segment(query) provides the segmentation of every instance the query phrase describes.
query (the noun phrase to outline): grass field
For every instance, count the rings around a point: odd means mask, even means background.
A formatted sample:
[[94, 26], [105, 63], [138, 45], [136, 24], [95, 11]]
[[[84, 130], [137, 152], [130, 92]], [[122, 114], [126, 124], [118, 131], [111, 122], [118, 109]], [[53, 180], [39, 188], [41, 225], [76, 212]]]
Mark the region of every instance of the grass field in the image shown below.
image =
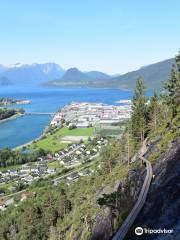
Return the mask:
[[70, 130], [67, 128], [62, 128], [58, 130], [58, 131], [51, 135], [48, 135], [46, 138], [39, 140], [35, 143], [33, 143], [31, 147], [34, 148], [41, 148], [45, 150], [55, 152], [61, 149], [66, 148], [68, 144], [66, 143], [62, 143], [60, 140], [61, 137], [68, 136], [92, 136], [93, 132], [93, 128], [78, 128]]
[[70, 130], [67, 128], [63, 128], [59, 130], [58, 130], [56, 134], [60, 135], [61, 136], [91, 136], [93, 133], [93, 129], [92, 127], [90, 128], [77, 128]]
[[48, 168], [53, 168], [59, 171], [60, 170], [61, 170], [65, 167], [63, 165], [58, 162], [60, 161], [55, 161], [47, 164], [48, 166]]

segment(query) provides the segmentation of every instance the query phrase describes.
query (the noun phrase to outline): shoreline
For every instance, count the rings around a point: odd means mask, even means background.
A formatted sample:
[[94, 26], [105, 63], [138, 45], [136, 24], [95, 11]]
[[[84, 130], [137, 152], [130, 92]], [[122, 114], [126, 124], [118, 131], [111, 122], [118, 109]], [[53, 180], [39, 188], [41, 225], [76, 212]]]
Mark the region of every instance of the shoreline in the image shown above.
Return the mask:
[[16, 113], [18, 114], [14, 114], [13, 116], [0, 120], [0, 124], [6, 122], [6, 121], [10, 121], [15, 119], [24, 115], [25, 114]]
[[11, 149], [13, 150], [17, 150], [21, 148], [26, 147], [30, 145], [35, 141], [37, 141], [41, 139], [44, 135], [45, 133], [45, 129], [48, 127], [49, 123], [44, 129], [42, 134], [38, 137], [26, 143], [20, 145], [13, 148]]
[[40, 136], [28, 142], [13, 148], [11, 149], [13, 150], [17, 150], [21, 148], [26, 147], [31, 144], [35, 141], [37, 141], [41, 139], [44, 135], [44, 134], [43, 132]]
[[75, 89], [83, 89], [81, 88], [90, 89], [95, 89], [110, 90], [119, 90], [131, 92], [133, 91], [133, 89], [127, 88], [122, 88], [116, 87], [118, 88], [114, 87], [115, 88], [111, 87], [98, 87], [82, 86], [75, 86], [59, 85], [43, 85], [44, 88], [54, 89], [58, 89], [63, 88], [61, 89], [65, 88], [64, 89], [70, 88]]

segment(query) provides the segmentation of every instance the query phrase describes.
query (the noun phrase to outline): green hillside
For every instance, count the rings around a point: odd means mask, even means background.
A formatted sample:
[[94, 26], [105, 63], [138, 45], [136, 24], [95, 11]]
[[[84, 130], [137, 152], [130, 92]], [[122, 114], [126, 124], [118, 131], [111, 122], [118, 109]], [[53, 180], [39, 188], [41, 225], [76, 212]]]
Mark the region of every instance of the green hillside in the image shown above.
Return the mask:
[[121, 88], [134, 89], [136, 81], [139, 76], [142, 76], [148, 89], [159, 88], [161, 87], [164, 81], [168, 80], [173, 62], [174, 62], [174, 59], [169, 59], [164, 61], [143, 67], [138, 70], [130, 72], [114, 78], [107, 82], [106, 80], [105, 85], [105, 86]]
[[146, 66], [139, 69], [135, 71], [129, 72], [125, 74], [119, 76], [106, 78], [98, 78], [97, 76], [95, 80], [95, 78], [84, 73], [74, 68], [75, 69], [69, 69], [61, 79], [58, 79], [47, 83], [46, 85], [54, 86], [59, 87], [84, 87], [107, 88], [113, 88], [130, 89], [134, 89], [136, 80], [139, 76], [143, 76], [147, 89], [161, 88], [166, 80], [168, 80], [173, 62], [174, 62], [174, 58]]

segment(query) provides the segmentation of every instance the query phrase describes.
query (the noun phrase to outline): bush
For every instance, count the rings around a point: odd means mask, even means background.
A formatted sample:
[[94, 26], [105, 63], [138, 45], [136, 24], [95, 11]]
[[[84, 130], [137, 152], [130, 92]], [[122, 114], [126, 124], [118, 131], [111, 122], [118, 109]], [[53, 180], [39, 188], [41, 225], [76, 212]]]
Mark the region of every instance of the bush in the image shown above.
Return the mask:
[[73, 124], [69, 126], [68, 129], [71, 130], [76, 128], [77, 127]]

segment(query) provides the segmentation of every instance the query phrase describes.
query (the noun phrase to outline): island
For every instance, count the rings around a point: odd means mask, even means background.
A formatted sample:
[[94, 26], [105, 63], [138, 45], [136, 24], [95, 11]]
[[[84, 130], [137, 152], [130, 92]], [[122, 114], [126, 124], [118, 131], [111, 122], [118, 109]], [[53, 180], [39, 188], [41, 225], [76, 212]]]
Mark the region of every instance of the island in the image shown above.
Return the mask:
[[22, 104], [20, 105], [29, 104], [32, 102], [29, 100], [20, 100], [8, 98], [0, 98], [0, 107], [2, 105], [3, 106], [10, 105], [14, 105], [17, 104], [19, 105]]

